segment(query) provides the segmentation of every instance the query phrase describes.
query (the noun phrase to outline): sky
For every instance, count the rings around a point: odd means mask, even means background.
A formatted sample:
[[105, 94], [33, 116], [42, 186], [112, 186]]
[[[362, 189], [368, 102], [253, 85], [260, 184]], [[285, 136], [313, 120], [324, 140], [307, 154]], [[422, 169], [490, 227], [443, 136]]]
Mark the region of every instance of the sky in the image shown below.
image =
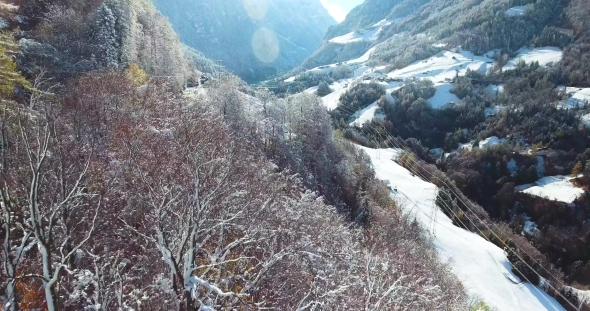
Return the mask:
[[362, 3], [365, 0], [320, 0], [324, 6], [328, 11], [338, 22], [342, 22], [345, 18], [349, 11], [353, 9], [356, 6]]

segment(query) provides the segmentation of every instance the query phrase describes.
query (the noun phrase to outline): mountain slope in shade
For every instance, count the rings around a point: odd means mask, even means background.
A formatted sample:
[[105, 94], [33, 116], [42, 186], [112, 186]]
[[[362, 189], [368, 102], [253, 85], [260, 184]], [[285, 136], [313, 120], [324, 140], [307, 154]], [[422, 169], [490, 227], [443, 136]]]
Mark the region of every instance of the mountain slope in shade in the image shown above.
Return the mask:
[[246, 0], [214, 0], [157, 0], [153, 2], [161, 12], [168, 17], [174, 28], [185, 44], [202, 52], [205, 56], [218, 62], [232, 72], [249, 81], [255, 81], [283, 71], [287, 71], [298, 65], [318, 48], [328, 28], [336, 22], [318, 0], [266, 0], [262, 1]]

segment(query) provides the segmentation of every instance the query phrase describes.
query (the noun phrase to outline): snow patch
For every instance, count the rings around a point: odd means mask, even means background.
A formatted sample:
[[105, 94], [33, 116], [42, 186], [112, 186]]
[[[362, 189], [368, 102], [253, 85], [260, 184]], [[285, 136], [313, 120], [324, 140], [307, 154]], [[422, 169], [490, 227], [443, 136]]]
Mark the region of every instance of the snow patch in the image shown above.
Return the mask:
[[498, 137], [494, 136], [487, 138], [479, 142], [479, 148], [482, 149], [486, 149], [493, 146], [499, 145], [507, 141], [506, 139], [499, 139]]
[[551, 200], [567, 203], [571, 203], [585, 192], [583, 189], [575, 187], [571, 180], [575, 178], [571, 176], [563, 176], [559, 175], [557, 176], [553, 176], [541, 178], [534, 184], [527, 184], [516, 187], [516, 191], [526, 193], [531, 195], [545, 198]]
[[590, 88], [580, 88], [567, 87], [565, 90], [569, 97], [567, 101], [559, 104], [557, 108], [566, 109], [579, 108], [583, 108], [587, 106], [590, 101]]
[[363, 63], [368, 61], [371, 55], [372, 55], [376, 48], [374, 47], [370, 49], [364, 54], [360, 57], [356, 59], [355, 59], [345, 62], [345, 64], [352, 64], [359, 63]]
[[519, 49], [518, 54], [515, 58], [509, 61], [504, 68], [504, 70], [510, 70], [516, 68], [516, 66], [521, 60], [528, 64], [533, 62], [538, 61], [540, 66], [545, 66], [551, 63], [556, 63], [560, 61], [563, 53], [561, 49], [557, 47], [541, 47], [532, 49], [524, 48]]
[[378, 39], [384, 27], [390, 25], [391, 22], [387, 23], [387, 22], [382, 25], [375, 26], [375, 28], [367, 30], [363, 29], [348, 33], [344, 35], [333, 38], [329, 40], [330, 43], [341, 44], [347, 44], [359, 42], [370, 42], [374, 41]]
[[443, 83], [439, 84], [435, 84], [436, 91], [435, 95], [431, 98], [426, 101], [430, 103], [433, 108], [437, 109], [442, 107], [450, 103], [458, 103], [460, 100], [456, 95], [450, 92], [453, 87], [453, 83]]
[[384, 19], [372, 25], [371, 27], [382, 27], [392, 25], [390, 24], [395, 23], [395, 19], [394, 21], [389, 21], [386, 19]]
[[459, 151], [463, 150], [472, 151], [473, 147], [473, 141], [466, 143], [463, 144], [459, 143], [458, 147]]
[[492, 67], [493, 59], [485, 56], [477, 56], [468, 51], [462, 50], [458, 52], [443, 51], [425, 60], [415, 62], [404, 68], [392, 71], [387, 76], [394, 79], [428, 78], [437, 83], [449, 82], [458, 75], [464, 75], [468, 69], [479, 71], [485, 73], [488, 69]]
[[345, 93], [348, 89], [341, 89], [333, 92], [321, 98], [322, 104], [330, 111], [335, 109], [338, 107], [340, 96]]
[[371, 122], [374, 118], [378, 118], [384, 120], [386, 116], [381, 112], [381, 108], [379, 106], [377, 102], [375, 102], [367, 107], [356, 112], [352, 117], [357, 119], [349, 124], [351, 126], [357, 126], [362, 127], [366, 123]]
[[526, 234], [535, 236], [539, 234], [540, 232], [538, 228], [537, 227], [536, 223], [530, 220], [530, 217], [526, 216], [528, 217], [525, 217], [525, 222], [523, 228], [523, 232], [522, 230], [521, 234], [524, 235]]
[[315, 87], [311, 87], [305, 90], [304, 92], [309, 94], [313, 94], [317, 92], [318, 86], [313, 86]]
[[507, 10], [506, 13], [507, 16], [521, 16], [525, 15], [525, 6], [516, 6]]

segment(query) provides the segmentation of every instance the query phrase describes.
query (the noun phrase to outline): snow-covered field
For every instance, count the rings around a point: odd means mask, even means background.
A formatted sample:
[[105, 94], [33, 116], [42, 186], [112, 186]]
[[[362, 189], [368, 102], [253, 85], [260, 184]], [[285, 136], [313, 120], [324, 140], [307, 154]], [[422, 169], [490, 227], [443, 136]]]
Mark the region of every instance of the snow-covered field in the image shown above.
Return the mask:
[[522, 283], [511, 271], [511, 266], [502, 249], [487, 241], [478, 235], [467, 231], [453, 225], [450, 219], [434, 205], [437, 189], [434, 185], [415, 177], [408, 171], [391, 160], [399, 154], [398, 150], [390, 149], [372, 149], [360, 147], [369, 155], [378, 178], [389, 183], [398, 192], [392, 192], [392, 196], [398, 201], [407, 212], [413, 214], [423, 227], [428, 229], [434, 238], [434, 244], [442, 259], [449, 262], [453, 271], [462, 282], [469, 294], [485, 301], [487, 305], [499, 311], [509, 311], [516, 310], [523, 311], [564, 310], [557, 301], [538, 288], [528, 283]]
[[504, 66], [504, 70], [514, 69], [518, 63], [521, 60], [528, 64], [529, 64], [537, 60], [541, 66], [545, 66], [551, 63], [556, 63], [560, 61], [563, 53], [562, 50], [556, 47], [541, 47], [533, 49], [522, 48], [518, 51], [518, 55]]
[[431, 98], [426, 101], [431, 104], [432, 107], [437, 109], [442, 107], [450, 103], [457, 103], [461, 100], [454, 94], [450, 92], [453, 87], [453, 83], [436, 83], [435, 85], [436, 91], [435, 95]]
[[550, 176], [539, 179], [535, 184], [528, 184], [517, 186], [515, 190], [524, 193], [566, 203], [572, 203], [577, 198], [584, 193], [584, 190], [575, 186], [571, 181], [574, 177], [570, 176]]
[[356, 112], [354, 116], [357, 119], [349, 124], [354, 127], [355, 125], [360, 127], [364, 124], [369, 122], [375, 118], [385, 119], [385, 115], [381, 111], [380, 107], [379, 107], [377, 101], [369, 106]]
[[463, 76], [467, 71], [467, 69], [484, 72], [493, 65], [493, 59], [486, 56], [477, 56], [468, 51], [462, 50], [456, 53], [449, 51], [443, 51], [425, 60], [415, 62], [404, 68], [393, 71], [386, 75], [391, 78], [401, 79], [416, 78], [428, 78], [437, 83], [447, 82], [452, 79], [458, 74]]

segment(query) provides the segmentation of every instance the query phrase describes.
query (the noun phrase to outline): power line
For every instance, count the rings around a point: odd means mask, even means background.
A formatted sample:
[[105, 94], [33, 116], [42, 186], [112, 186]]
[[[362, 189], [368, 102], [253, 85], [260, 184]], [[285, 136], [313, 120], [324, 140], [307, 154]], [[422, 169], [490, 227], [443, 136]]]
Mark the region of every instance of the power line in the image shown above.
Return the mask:
[[[408, 160], [413, 162], [425, 172], [429, 173], [431, 178], [433, 177], [442, 182], [456, 197], [478, 220], [488, 230], [503, 244], [505, 248], [510, 249], [510, 247], [472, 210], [463, 200], [460, 195], [455, 192], [447, 183], [428, 171], [414, 159], [410, 157]], [[396, 139], [387, 133], [386, 134], [393, 145], [397, 146], [395, 147], [410, 153], [414, 154], [405, 147], [401, 146], [401, 143], [396, 143]], [[580, 307], [577, 307], [565, 297], [561, 293], [561, 292], [554, 287], [548, 281], [548, 284], [554, 291], [578, 311]], [[541, 278], [543, 277], [518, 254], [514, 251], [511, 252], [520, 259], [527, 267]], [[425, 180], [428, 180], [417, 168], [405, 168], [419, 176]], [[565, 287], [565, 285], [545, 268], [541, 265], [538, 265], [543, 269], [556, 281], [563, 287]], [[480, 230], [476, 224], [475, 227], [484, 238], [485, 239], [491, 242], [481, 230]], [[512, 265], [527, 281], [533, 285], [535, 285], [528, 280], [521, 271], [513, 265]], [[534, 258], [523, 249], [522, 250], [529, 258]], [[488, 218], [487, 220], [494, 226], [498, 227]], [[475, 224], [466, 214], [465, 215], [471, 223]], [[383, 137], [383, 136], [375, 131], [373, 133]], [[459, 218], [452, 212], [455, 217]], [[372, 128], [366, 127], [370, 130]], [[465, 228], [469, 228], [466, 225]]]
[[[461, 195], [457, 194], [447, 183], [428, 171], [418, 162], [414, 158], [410, 157], [407, 159], [412, 162], [425, 172], [429, 173], [431, 178], [434, 177], [445, 185], [465, 207], [471, 213], [475, 216], [482, 225], [488, 230], [503, 244], [506, 249], [510, 250], [509, 246], [475, 213], [461, 197]], [[388, 139], [383, 141], [390, 141], [395, 147], [411, 154], [414, 154], [406, 147], [402, 146], [402, 143], [398, 142], [396, 144], [396, 139], [386, 132], [385, 134]], [[547, 282], [550, 287], [570, 305], [575, 309], [580, 310], [572, 302], [561, 294], [561, 291], [557, 290], [550, 282]], [[541, 278], [543, 278], [538, 271], [537, 271], [532, 267], [516, 252], [511, 250], [512, 253], [516, 256], [532, 271]], [[409, 171], [427, 181], [430, 180], [420, 172], [418, 169], [410, 166]], [[489, 239], [465, 213], [464, 215], [474, 226], [485, 240], [492, 242]], [[543, 266], [538, 265], [544, 270], [557, 282], [564, 288], [567, 286], [565, 285]], [[360, 129], [366, 132], [369, 130], [383, 139], [383, 135], [370, 127], [363, 127]], [[351, 109], [347, 109], [347, 105], [340, 105], [337, 107], [352, 115], [357, 111], [351, 113]], [[536, 287], [533, 283], [528, 280], [524, 275], [516, 266], [512, 265], [514, 269], [518, 271], [529, 283]], [[493, 226], [497, 226], [494, 222], [490, 220], [486, 213], [484, 216]], [[528, 257], [533, 258], [533, 257], [525, 251], [527, 250], [521, 249]], [[381, 145], [373, 138], [373, 142], [377, 146]], [[460, 218], [450, 209], [451, 213], [460, 220]]]

